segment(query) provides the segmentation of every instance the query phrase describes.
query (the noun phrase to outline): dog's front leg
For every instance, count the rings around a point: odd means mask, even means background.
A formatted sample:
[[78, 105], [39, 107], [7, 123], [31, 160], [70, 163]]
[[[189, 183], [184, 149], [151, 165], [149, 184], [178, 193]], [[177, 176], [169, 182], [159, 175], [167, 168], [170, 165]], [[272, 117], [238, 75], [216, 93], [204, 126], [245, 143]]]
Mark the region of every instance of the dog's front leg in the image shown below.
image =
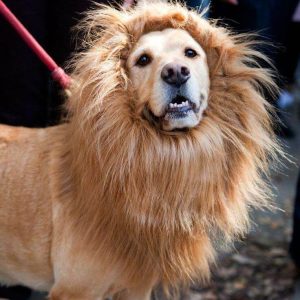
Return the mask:
[[128, 290], [120, 293], [119, 293], [113, 297], [113, 300], [149, 300], [151, 299], [151, 295], [152, 289], [145, 291]]
[[91, 289], [86, 289], [88, 290], [82, 289], [77, 289], [79, 288], [72, 289], [69, 287], [65, 288], [62, 286], [56, 287], [58, 286], [54, 286], [50, 292], [49, 296], [49, 300], [104, 300], [103, 296], [99, 296], [91, 295]]

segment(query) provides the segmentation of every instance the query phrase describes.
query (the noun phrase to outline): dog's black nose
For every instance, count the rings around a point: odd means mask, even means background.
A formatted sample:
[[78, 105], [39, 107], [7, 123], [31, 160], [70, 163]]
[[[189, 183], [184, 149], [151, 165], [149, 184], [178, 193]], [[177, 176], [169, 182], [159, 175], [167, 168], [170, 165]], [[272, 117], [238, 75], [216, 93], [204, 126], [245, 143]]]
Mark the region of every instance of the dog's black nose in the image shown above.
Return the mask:
[[185, 83], [190, 77], [190, 70], [186, 66], [176, 63], [167, 63], [163, 68], [161, 74], [162, 79], [167, 83], [174, 86], [179, 87]]

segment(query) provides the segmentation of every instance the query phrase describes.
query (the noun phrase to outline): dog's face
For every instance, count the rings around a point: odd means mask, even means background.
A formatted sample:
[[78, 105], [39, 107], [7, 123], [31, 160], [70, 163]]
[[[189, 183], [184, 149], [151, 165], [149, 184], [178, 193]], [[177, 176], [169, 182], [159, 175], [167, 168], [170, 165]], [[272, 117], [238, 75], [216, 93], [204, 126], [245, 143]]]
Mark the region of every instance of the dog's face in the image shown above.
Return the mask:
[[151, 32], [142, 36], [135, 46], [128, 59], [127, 64], [129, 71], [129, 75], [139, 100], [146, 104], [143, 110], [143, 115], [151, 122], [159, 126], [162, 130], [169, 131], [196, 127], [201, 120], [204, 111], [207, 106], [207, 102], [209, 89], [209, 75], [205, 52], [202, 48], [186, 31], [179, 29], [166, 29], [162, 31]]

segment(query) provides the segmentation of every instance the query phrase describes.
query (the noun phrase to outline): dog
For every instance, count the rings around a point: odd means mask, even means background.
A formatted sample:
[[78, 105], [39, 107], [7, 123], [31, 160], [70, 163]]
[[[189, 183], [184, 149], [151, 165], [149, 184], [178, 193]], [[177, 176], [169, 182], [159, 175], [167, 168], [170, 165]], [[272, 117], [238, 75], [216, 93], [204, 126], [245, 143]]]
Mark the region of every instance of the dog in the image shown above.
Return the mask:
[[263, 97], [262, 89], [275, 89], [271, 73], [256, 63], [264, 56], [252, 48], [252, 42], [244, 37], [237, 36], [178, 3], [172, 4], [158, 2], [140, 5], [127, 11], [106, 7], [98, 8], [88, 13], [80, 26], [85, 31], [84, 48], [71, 62], [73, 82], [66, 105], [68, 116], [66, 121], [59, 125], [43, 129], [33, 129], [0, 125], [0, 281], [6, 285], [21, 284], [39, 290], [49, 291], [50, 300], [90, 300], [111, 298], [121, 300], [149, 300], [154, 287], [161, 283], [166, 289], [208, 280], [217, 248], [245, 234], [249, 227], [249, 209], [268, 205], [269, 191], [264, 179], [268, 171], [269, 160], [274, 158], [279, 149], [272, 128], [272, 107]]

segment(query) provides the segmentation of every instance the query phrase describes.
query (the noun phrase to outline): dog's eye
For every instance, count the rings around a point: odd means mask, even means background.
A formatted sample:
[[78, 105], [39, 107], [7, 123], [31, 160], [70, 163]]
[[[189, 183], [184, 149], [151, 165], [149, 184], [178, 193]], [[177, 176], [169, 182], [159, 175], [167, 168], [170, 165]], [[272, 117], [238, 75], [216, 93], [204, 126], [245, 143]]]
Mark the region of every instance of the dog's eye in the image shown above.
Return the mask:
[[194, 50], [190, 48], [187, 48], [185, 51], [185, 56], [190, 57], [188, 58], [193, 58], [199, 54]]
[[149, 55], [145, 54], [144, 54], [140, 56], [136, 63], [136, 65], [143, 66], [145, 66], [149, 64], [150, 62], [151, 64], [151, 57]]

